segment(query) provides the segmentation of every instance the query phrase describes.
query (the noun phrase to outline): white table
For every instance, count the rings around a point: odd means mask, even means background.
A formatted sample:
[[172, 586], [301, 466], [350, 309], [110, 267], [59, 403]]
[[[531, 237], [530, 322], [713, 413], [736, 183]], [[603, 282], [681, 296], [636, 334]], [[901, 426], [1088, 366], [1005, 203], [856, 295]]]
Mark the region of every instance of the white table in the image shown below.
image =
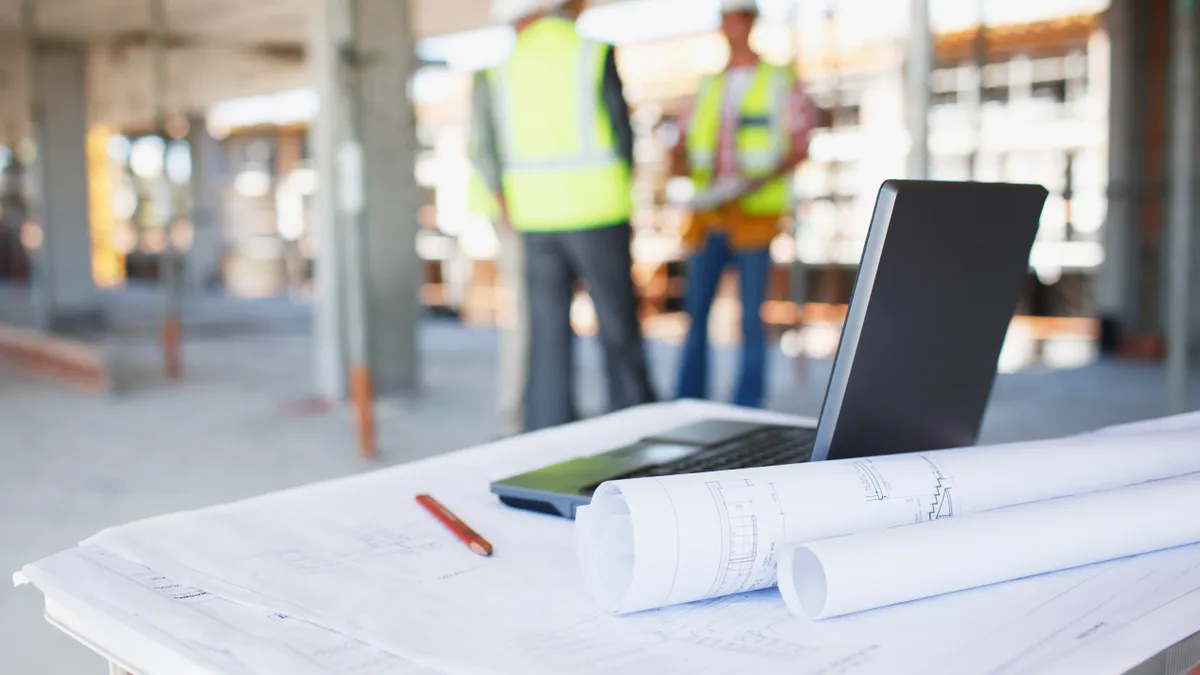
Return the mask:
[[[650, 406], [391, 469], [196, 512], [167, 516], [106, 531], [76, 549], [26, 568], [25, 574], [46, 596], [48, 621], [111, 661], [111, 672], [149, 675], [189, 673], [300, 672], [297, 668], [318, 662], [324, 672], [400, 675], [442, 673], [607, 671], [612, 672], [722, 672], [708, 656], [728, 656], [731, 650], [747, 649], [747, 667], [782, 666], [778, 672], [874, 672], [870, 657], [859, 654], [807, 671], [796, 665], [821, 656], [812, 645], [796, 644], [794, 624], [773, 632], [751, 622], [779, 600], [762, 595], [723, 606], [674, 609], [666, 626], [652, 616], [616, 619], [588, 609], [574, 560], [571, 521], [512, 510], [499, 504], [487, 490], [489, 481], [571, 457], [589, 455], [699, 418], [719, 416], [772, 421], [797, 419], [694, 401]], [[1179, 619], [1169, 640], [1125, 630], [1111, 640], [1135, 641], [1145, 656], [1120, 668], [1137, 675], [1177, 675], [1200, 661], [1200, 636], [1170, 646], [1200, 628], [1200, 600], [1185, 606], [1188, 631], [1179, 635]], [[428, 517], [411, 510], [411, 494], [428, 491], [496, 544], [495, 558], [475, 558]], [[834, 624], [815, 628], [810, 638], [837, 642], [874, 628]], [[1013, 605], [1049, 581], [1017, 582], [1010, 594]], [[539, 621], [563, 628], [524, 640], [525, 625]], [[997, 642], [1030, 639], [1011, 630], [1012, 618], [995, 633]], [[461, 640], [455, 631], [462, 622], [490, 627]], [[510, 582], [533, 609], [512, 609]], [[1104, 655], [1104, 646], [1092, 641], [1074, 649]], [[752, 661], [770, 641], [771, 661]], [[739, 636], [737, 644], [716, 644], [726, 634]], [[404, 611], [405, 606], [425, 608], [417, 619]], [[401, 588], [390, 597], [378, 597], [380, 588]], [[646, 626], [652, 640], [643, 643], [637, 626]], [[324, 531], [333, 543], [306, 539]], [[428, 578], [431, 557], [440, 576]], [[1025, 609], [1009, 607], [1012, 616], [1024, 616]], [[851, 657], [868, 662], [860, 671]], [[396, 622], [405, 623], [398, 643]]]

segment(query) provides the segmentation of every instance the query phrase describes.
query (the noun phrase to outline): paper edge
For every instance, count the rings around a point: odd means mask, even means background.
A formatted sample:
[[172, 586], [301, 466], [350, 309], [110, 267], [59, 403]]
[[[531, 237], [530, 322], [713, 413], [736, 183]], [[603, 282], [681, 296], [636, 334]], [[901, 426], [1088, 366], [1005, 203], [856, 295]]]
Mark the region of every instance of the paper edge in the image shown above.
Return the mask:
[[[628, 585], [618, 593], [610, 593], [599, 577], [596, 561], [597, 553], [595, 543], [603, 515], [595, 512], [597, 498], [625, 499], [619, 488], [612, 484], [601, 484], [594, 493], [590, 504], [577, 508], [575, 524], [576, 556], [580, 566], [586, 589], [599, 607], [611, 614], [624, 614], [629, 589]], [[636, 568], [636, 561], [631, 570], [631, 578]], [[635, 562], [636, 560], [636, 541], [635, 543]]]
[[783, 548], [777, 567], [777, 587], [789, 614], [795, 617], [810, 619], [800, 603], [797, 591], [794, 582], [794, 572], [795, 552], [805, 544], [786, 544]]

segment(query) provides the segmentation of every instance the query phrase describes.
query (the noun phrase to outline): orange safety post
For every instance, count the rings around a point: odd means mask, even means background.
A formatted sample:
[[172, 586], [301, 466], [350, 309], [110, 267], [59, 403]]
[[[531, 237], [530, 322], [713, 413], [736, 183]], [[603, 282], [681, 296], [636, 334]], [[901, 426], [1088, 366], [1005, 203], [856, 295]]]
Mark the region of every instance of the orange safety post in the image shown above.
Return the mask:
[[352, 402], [356, 410], [360, 455], [364, 458], [369, 459], [375, 457], [377, 453], [373, 404], [373, 389], [370, 372], [365, 366], [355, 364], [350, 368], [350, 390]]

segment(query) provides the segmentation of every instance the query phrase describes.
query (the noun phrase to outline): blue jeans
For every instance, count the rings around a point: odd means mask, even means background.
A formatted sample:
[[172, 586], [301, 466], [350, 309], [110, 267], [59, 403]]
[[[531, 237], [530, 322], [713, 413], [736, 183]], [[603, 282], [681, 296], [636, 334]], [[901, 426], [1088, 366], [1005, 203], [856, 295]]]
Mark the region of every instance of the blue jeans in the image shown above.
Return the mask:
[[692, 321], [683, 350], [677, 389], [678, 398], [708, 399], [709, 342], [708, 337], [709, 313], [724, 270], [731, 263], [736, 264], [738, 270], [743, 332], [740, 369], [733, 401], [738, 406], [761, 408], [765, 394], [767, 358], [765, 329], [760, 312], [766, 298], [767, 283], [771, 260], [768, 248], [736, 252], [730, 248], [726, 235], [719, 233], [709, 235], [704, 247], [696, 252], [689, 261], [684, 309]]

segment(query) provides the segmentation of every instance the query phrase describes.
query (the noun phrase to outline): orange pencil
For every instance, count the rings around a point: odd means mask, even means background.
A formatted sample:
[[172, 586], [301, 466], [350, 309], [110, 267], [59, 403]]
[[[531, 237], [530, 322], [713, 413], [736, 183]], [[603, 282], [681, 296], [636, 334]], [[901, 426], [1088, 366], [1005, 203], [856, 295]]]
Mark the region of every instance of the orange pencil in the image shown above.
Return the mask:
[[428, 495], [418, 495], [415, 500], [450, 530], [474, 552], [483, 556], [491, 556], [493, 552], [493, 547], [490, 543], [444, 506], [432, 497]]

